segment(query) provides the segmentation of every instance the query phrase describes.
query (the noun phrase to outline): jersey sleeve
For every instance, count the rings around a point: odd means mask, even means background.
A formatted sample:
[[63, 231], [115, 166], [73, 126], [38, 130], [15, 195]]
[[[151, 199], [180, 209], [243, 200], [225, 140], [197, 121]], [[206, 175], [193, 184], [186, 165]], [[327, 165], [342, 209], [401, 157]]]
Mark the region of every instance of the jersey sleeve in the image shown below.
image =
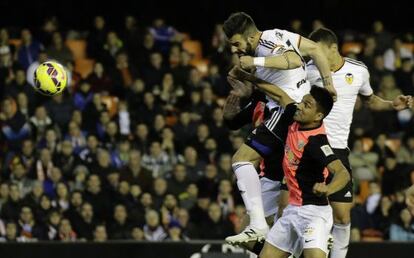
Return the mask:
[[373, 94], [373, 90], [370, 84], [370, 77], [369, 73], [367, 69], [364, 69], [362, 75], [362, 84], [360, 88], [358, 93], [364, 96], [369, 96]]
[[330, 163], [333, 161], [338, 159], [328, 142], [326, 135], [322, 135], [311, 136], [308, 143], [306, 147], [308, 150], [308, 154], [309, 152], [312, 157], [312, 159], [319, 163], [321, 165], [325, 167]]
[[297, 109], [297, 104], [295, 103], [291, 103], [286, 106], [284, 111], [281, 117], [281, 122], [286, 124], [288, 126], [292, 124], [293, 122], [293, 117]]

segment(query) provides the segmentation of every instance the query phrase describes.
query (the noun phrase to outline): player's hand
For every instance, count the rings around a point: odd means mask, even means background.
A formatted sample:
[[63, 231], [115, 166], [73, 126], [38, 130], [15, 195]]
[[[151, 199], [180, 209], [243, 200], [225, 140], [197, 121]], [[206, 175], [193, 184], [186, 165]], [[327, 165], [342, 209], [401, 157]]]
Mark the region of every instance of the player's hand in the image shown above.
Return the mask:
[[337, 94], [336, 89], [332, 86], [328, 86], [330, 87], [326, 87], [326, 91], [327, 89], [328, 91], [332, 97], [334, 102], [338, 101], [337, 100]]
[[235, 66], [229, 71], [228, 76], [232, 77], [241, 81], [247, 80], [251, 75], [247, 72], [242, 69], [238, 66]]
[[240, 97], [234, 94], [235, 93], [230, 93], [230, 94], [226, 99], [223, 109], [223, 115], [224, 119], [229, 120], [233, 119], [241, 110], [240, 105]]
[[328, 190], [329, 190], [328, 186], [324, 183], [315, 183], [315, 185], [313, 187], [313, 193], [319, 196], [327, 196], [328, 194]]
[[241, 56], [240, 58], [240, 62], [241, 68], [246, 69], [248, 69], [254, 66], [253, 57], [251, 56]]
[[392, 104], [394, 109], [398, 111], [403, 110], [409, 108], [411, 108], [413, 105], [413, 100], [412, 96], [408, 96], [400, 95], [393, 100]]
[[247, 82], [243, 82], [230, 76], [228, 76], [227, 79], [228, 82], [233, 89], [232, 92], [235, 95], [241, 98], [245, 98], [250, 97], [253, 91], [253, 87], [251, 83]]
[[406, 190], [405, 195], [405, 199], [407, 207], [411, 214], [414, 216], [414, 185], [411, 186], [411, 187]]

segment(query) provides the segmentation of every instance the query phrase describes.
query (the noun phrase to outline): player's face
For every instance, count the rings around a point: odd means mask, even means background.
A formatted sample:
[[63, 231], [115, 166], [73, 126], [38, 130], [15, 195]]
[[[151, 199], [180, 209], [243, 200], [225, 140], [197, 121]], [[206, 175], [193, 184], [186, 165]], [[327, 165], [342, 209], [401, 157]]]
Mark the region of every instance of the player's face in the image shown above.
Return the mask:
[[240, 34], [236, 34], [228, 40], [231, 47], [231, 51], [233, 54], [237, 54], [239, 57], [244, 55], [248, 55], [252, 56], [254, 55], [254, 51], [252, 46], [244, 36]]
[[317, 109], [317, 104], [315, 99], [309, 94], [308, 94], [303, 97], [302, 101], [298, 104], [297, 109], [294, 116], [294, 120], [299, 123], [303, 125], [305, 125], [320, 120], [322, 115]]

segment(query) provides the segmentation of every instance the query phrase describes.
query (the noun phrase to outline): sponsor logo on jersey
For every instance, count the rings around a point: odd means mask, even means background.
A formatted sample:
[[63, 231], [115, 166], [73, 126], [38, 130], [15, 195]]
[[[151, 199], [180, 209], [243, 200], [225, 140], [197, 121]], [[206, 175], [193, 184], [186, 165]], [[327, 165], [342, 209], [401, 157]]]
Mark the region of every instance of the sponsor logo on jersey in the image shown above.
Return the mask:
[[304, 79], [300, 80], [298, 83], [297, 81], [297, 85], [296, 85], [298, 89], [302, 84], [306, 83], [306, 81], [307, 80]]
[[353, 74], [349, 73], [348, 72], [345, 76], [345, 81], [349, 84], [351, 85], [353, 81], [354, 77]]

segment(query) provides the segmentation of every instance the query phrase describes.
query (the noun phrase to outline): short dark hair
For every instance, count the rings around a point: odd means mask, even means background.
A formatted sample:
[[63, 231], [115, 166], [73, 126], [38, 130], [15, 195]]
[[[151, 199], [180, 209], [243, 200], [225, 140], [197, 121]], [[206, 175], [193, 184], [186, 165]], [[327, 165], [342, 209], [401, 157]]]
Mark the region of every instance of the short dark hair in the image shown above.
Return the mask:
[[333, 44], [337, 44], [338, 46], [338, 41], [337, 37], [333, 31], [327, 28], [320, 28], [315, 30], [309, 35], [309, 39], [310, 39], [316, 42], [322, 42], [328, 44], [329, 46]]
[[238, 12], [230, 15], [228, 19], [224, 22], [223, 28], [225, 35], [229, 38], [233, 37], [236, 34], [240, 34], [244, 35], [248, 34], [253, 30], [257, 30], [256, 26], [251, 16], [243, 12]]
[[331, 110], [333, 106], [333, 99], [329, 91], [324, 88], [323, 88], [316, 86], [312, 86], [311, 91], [310, 89], [310, 94], [315, 100], [317, 104], [317, 107], [318, 111], [322, 112], [325, 118], [328, 115]]

